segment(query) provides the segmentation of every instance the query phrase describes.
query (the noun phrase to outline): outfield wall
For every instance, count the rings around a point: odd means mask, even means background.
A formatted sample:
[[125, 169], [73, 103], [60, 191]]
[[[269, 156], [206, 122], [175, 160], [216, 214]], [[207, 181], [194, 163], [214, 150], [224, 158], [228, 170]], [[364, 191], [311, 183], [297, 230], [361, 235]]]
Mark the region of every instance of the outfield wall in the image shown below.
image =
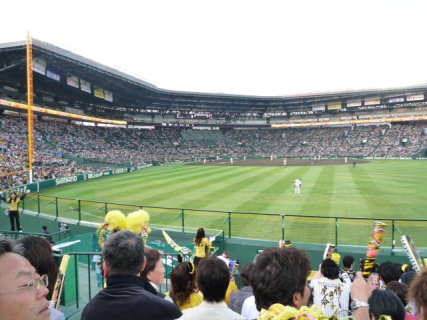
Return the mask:
[[[63, 222], [67, 224], [73, 239], [82, 239], [81, 243], [75, 245], [67, 250], [86, 252], [94, 252], [97, 247], [97, 242], [94, 243], [92, 236], [96, 230], [96, 224], [86, 223], [80, 223], [76, 221], [57, 219], [51, 216], [39, 215], [24, 213], [21, 217], [23, 229], [26, 233], [41, 233], [41, 227], [45, 224], [53, 235], [53, 240], [56, 242], [64, 240], [58, 232]], [[219, 247], [218, 254], [227, 251], [231, 259], [236, 260], [240, 260], [240, 265], [253, 261], [257, 253], [269, 247], [278, 246], [278, 241], [274, 241], [234, 238], [225, 238], [214, 242], [214, 245]], [[323, 255], [325, 248], [325, 244], [313, 244], [293, 242], [295, 246], [306, 251], [310, 255], [312, 269], [316, 270], [323, 259]], [[404, 264], [410, 264], [408, 258], [404, 249], [400, 248], [391, 249], [389, 246], [382, 246], [378, 259], [378, 263], [386, 261], [395, 261]], [[355, 257], [357, 262], [360, 258], [364, 258], [367, 250], [367, 243], [366, 246], [359, 246], [343, 245], [337, 246], [336, 250], [341, 256], [341, 260], [346, 255], [351, 255]], [[191, 238], [194, 234], [184, 233], [180, 236], [175, 231], [173, 238], [178, 244], [189, 243]], [[4, 234], [4, 230], [9, 230], [9, 218], [2, 214], [0, 216], [0, 234]], [[160, 232], [154, 232], [149, 236], [149, 241], [160, 241], [164, 243], [165, 241]], [[427, 257], [427, 250], [419, 249], [420, 253], [422, 257]], [[12, 235], [18, 237], [23, 235], [17, 232]]]
[[54, 187], [65, 184], [84, 181], [104, 177], [131, 172], [153, 166], [150, 164], [145, 164], [147, 165], [139, 166], [122, 168], [118, 168], [110, 170], [104, 170], [100, 171], [81, 174], [76, 174], [64, 177], [61, 177], [53, 179], [44, 180], [23, 185], [16, 187], [10, 188], [9, 191], [15, 191], [19, 193], [23, 193], [27, 190], [30, 190], [32, 192], [38, 192], [44, 189]]
[[[171, 229], [186, 232], [192, 232], [201, 226], [208, 226], [212, 229], [222, 230], [225, 238], [255, 239], [259, 241], [269, 241], [290, 240], [296, 243], [305, 243], [320, 244], [331, 243], [337, 246], [366, 246], [370, 238], [377, 219], [373, 218], [312, 216], [291, 214], [245, 212], [234, 212], [146, 206], [65, 198], [43, 195], [28, 195], [23, 202], [22, 208], [28, 213], [49, 215], [58, 220], [66, 220], [75, 221], [79, 224], [90, 222], [96, 225], [103, 222], [106, 214], [112, 210], [119, 210], [126, 215], [132, 212], [143, 209], [150, 213], [150, 225], [167, 226]], [[427, 225], [427, 220], [397, 218], [389, 219], [385, 218], [380, 220], [387, 225], [387, 230], [383, 245], [395, 249], [403, 249], [400, 238], [403, 235], [411, 235], [419, 248], [427, 248], [427, 239], [424, 235]]]

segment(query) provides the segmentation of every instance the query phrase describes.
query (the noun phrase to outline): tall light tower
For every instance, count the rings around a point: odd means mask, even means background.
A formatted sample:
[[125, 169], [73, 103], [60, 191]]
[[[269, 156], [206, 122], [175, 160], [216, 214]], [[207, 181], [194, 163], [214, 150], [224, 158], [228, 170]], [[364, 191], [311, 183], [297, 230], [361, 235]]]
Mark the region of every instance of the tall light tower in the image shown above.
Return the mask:
[[33, 167], [34, 145], [34, 129], [33, 106], [33, 78], [32, 63], [33, 65], [32, 56], [32, 43], [29, 32], [28, 30], [27, 37], [27, 92], [28, 114], [28, 147], [29, 169], [29, 182], [32, 183], [33, 181], [33, 172], [32, 165]]

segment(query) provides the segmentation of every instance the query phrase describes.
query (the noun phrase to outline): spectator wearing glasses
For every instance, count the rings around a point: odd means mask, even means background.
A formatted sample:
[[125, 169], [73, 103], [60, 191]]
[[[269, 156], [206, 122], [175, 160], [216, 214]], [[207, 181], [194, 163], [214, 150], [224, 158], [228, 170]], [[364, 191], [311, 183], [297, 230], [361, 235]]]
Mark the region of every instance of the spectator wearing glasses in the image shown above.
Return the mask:
[[49, 278], [45, 275], [41, 276], [36, 273], [35, 269], [26, 258], [16, 253], [12, 252], [13, 244], [10, 240], [1, 237], [0, 242], [0, 315], [1, 319], [26, 320], [49, 320], [51, 312], [47, 298], [48, 291], [47, 287]]
[[[51, 300], [59, 270], [58, 266], [54, 259], [51, 244], [47, 239], [35, 236], [27, 236], [19, 239], [16, 242], [13, 251], [25, 257], [39, 273], [47, 275], [49, 282], [48, 288], [49, 292], [46, 299]], [[59, 309], [51, 308], [50, 320], [65, 320], [65, 316]]]

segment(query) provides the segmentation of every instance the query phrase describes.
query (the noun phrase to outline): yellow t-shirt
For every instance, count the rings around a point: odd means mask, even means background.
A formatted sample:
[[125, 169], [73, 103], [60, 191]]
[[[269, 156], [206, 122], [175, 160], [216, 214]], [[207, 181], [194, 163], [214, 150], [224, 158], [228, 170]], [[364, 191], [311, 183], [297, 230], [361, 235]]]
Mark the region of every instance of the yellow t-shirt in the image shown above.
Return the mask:
[[21, 200], [20, 197], [16, 197], [16, 201], [12, 201], [11, 198], [8, 198], [7, 201], [8, 203], [10, 200], [9, 206], [9, 210], [12, 211], [18, 211], [19, 204]]
[[211, 246], [211, 242], [206, 238], [203, 238], [199, 245], [196, 245], [195, 243], [196, 251], [195, 256], [201, 258], [207, 257], [206, 256], [206, 248], [208, 248]]
[[238, 290], [238, 288], [235, 282], [234, 281], [230, 281], [229, 285], [226, 292], [225, 300], [224, 300], [227, 305], [229, 305], [231, 293]]
[[[177, 304], [181, 311], [191, 308], [196, 307], [201, 303], [204, 299], [203, 295], [199, 292], [195, 292], [190, 295], [189, 300], [188, 302], [182, 305], [178, 304], [175, 300], [176, 305]], [[166, 292], [166, 295], [170, 296], [170, 292]]]

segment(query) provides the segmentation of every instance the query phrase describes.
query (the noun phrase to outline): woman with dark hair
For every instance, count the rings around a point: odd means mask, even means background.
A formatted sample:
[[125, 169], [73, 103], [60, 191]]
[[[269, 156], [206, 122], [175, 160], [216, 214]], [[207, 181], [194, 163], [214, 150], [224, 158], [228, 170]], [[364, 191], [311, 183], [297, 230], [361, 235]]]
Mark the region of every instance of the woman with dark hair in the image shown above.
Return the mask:
[[408, 300], [408, 296], [409, 286], [405, 283], [404, 283], [397, 281], [390, 281], [387, 285], [386, 290], [389, 290], [395, 293], [401, 301], [405, 307], [405, 310], [407, 314], [405, 319], [407, 320], [415, 317], [416, 313], [416, 309], [414, 304], [413, 302]]
[[378, 320], [380, 319], [380, 316], [390, 316], [394, 320], [405, 320], [406, 312], [403, 304], [396, 294], [389, 290], [378, 290], [373, 290], [371, 295], [368, 300], [369, 308], [369, 312], [371, 316], [371, 319]]
[[8, 198], [5, 198], [0, 195], [0, 199], [8, 203], [9, 203], [9, 216], [11, 227], [11, 231], [15, 231], [15, 220], [16, 222], [16, 227], [18, 231], [22, 231], [22, 228], [20, 222], [19, 209], [19, 205], [20, 201], [24, 199], [29, 191], [28, 189], [25, 194], [24, 192], [21, 196], [17, 197], [17, 192], [13, 191]]
[[189, 262], [182, 262], [175, 266], [172, 272], [171, 277], [171, 290], [165, 294], [170, 296], [175, 303], [180, 309], [181, 311], [187, 309], [195, 307], [199, 305], [204, 299], [202, 294], [198, 290], [195, 283], [195, 267], [193, 263], [188, 261]]
[[201, 259], [205, 258], [207, 256], [206, 252], [211, 247], [211, 243], [206, 237], [204, 228], [199, 228], [197, 232], [195, 239], [194, 237], [194, 242], [196, 249], [196, 251], [194, 259], [194, 265], [197, 267]]
[[[48, 285], [47, 287], [49, 291], [48, 295], [46, 296], [47, 300], [51, 300], [54, 287], [56, 283], [59, 270], [58, 266], [54, 259], [51, 244], [45, 238], [34, 236], [25, 236], [27, 237], [20, 238], [15, 242], [14, 251], [19, 254], [25, 257], [37, 271], [38, 274], [44, 274], [48, 275]], [[65, 318], [63, 313], [57, 309], [51, 308], [51, 312], [50, 319], [60, 320]]]
[[145, 288], [146, 290], [163, 298], [172, 302], [172, 299], [159, 291], [160, 286], [165, 283], [165, 269], [163, 263], [162, 255], [159, 250], [147, 248], [144, 248], [144, 255], [146, 262], [144, 269], [140, 272], [140, 276], [148, 280], [149, 284]]

